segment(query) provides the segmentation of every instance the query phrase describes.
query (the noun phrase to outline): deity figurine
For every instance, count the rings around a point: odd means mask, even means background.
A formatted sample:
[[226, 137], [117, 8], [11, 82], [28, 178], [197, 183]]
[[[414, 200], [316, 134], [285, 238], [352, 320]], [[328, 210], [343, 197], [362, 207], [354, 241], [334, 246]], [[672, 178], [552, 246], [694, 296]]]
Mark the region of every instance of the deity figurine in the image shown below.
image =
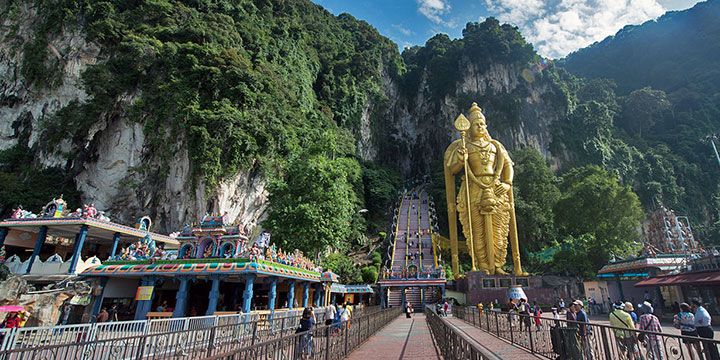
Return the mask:
[[[485, 118], [477, 104], [473, 103], [469, 111], [469, 119], [460, 114], [455, 122], [455, 128], [461, 132], [461, 138], [451, 143], [445, 151], [444, 164], [451, 243], [453, 272], [457, 275], [458, 263], [456, 216], [460, 215], [460, 220], [473, 263], [473, 270], [485, 271], [489, 274], [507, 274], [501, 269], [505, 264], [509, 235], [515, 275], [526, 275], [521, 268], [517, 238], [512, 188], [513, 174], [513, 164], [508, 153], [501, 143], [492, 139], [487, 131]], [[459, 195], [455, 198], [455, 175], [464, 170]]]

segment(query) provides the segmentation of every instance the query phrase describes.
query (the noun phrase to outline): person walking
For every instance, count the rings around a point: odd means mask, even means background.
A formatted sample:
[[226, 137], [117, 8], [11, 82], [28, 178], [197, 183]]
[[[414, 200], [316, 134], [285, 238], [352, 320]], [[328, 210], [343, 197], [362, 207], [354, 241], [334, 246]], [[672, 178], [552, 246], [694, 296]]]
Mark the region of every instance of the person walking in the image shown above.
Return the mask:
[[313, 346], [314, 339], [311, 331], [316, 323], [312, 309], [308, 307], [304, 309], [300, 323], [300, 327], [295, 331], [298, 333], [307, 332], [300, 337], [300, 351], [298, 351], [301, 355], [301, 359], [307, 359], [312, 356]]
[[115, 322], [119, 321], [118, 318], [117, 314], [118, 312], [117, 306], [116, 304], [112, 304], [112, 305], [109, 311], [108, 310], [109, 317], [109, 321], [111, 322]]
[[72, 306], [68, 303], [66, 301], [62, 307], [60, 317], [59, 317], [57, 325], [66, 325], [67, 323], [72, 310]]
[[335, 319], [337, 311], [334, 305], [330, 304], [332, 305], [328, 305], [325, 309], [325, 313], [324, 317], [325, 321], [325, 325], [332, 325]]
[[[579, 330], [580, 338], [585, 360], [590, 360], [594, 359], [594, 350], [592, 344], [592, 333], [591, 329], [589, 325], [579, 324]], [[576, 310], [576, 318], [578, 322], [585, 323], [589, 324], [589, 318], [587, 314], [584, 309], [585, 305], [582, 300], [575, 300], [574, 303]]]
[[[639, 354], [639, 349], [637, 345], [637, 340], [634, 331], [625, 331], [617, 329], [613, 329], [616, 342], [621, 353], [625, 355], [627, 359], [632, 360], [636, 359]], [[614, 310], [609, 314], [610, 325], [619, 328], [625, 328], [631, 330], [635, 330], [635, 325], [630, 314], [623, 310], [624, 305], [621, 301], [617, 301], [614, 305]]]
[[567, 325], [566, 336], [563, 337], [565, 341], [565, 354], [571, 359], [582, 359], [583, 355], [579, 330], [579, 327], [577, 323], [576, 305], [573, 301], [567, 309], [566, 314]]
[[543, 330], [542, 329], [542, 325], [541, 321], [542, 311], [539, 305], [538, 305], [536, 301], [534, 301], [533, 304], [533, 316], [535, 316], [534, 320], [536, 327], [537, 331]]
[[443, 316], [446, 317], [447, 317], [448, 311], [450, 311], [450, 306], [446, 299], [446, 301], [444, 302], [443, 309]]
[[[678, 307], [680, 311], [674, 317], [673, 321], [674, 327], [681, 330], [681, 335], [690, 337], [697, 338], [698, 334], [695, 325], [694, 315], [691, 311], [690, 305], [686, 303], [681, 303]], [[696, 359], [694, 358], [703, 359], [702, 350], [698, 339], [682, 339], [682, 341], [686, 346], [691, 359]], [[695, 350], [695, 353], [692, 351]]]
[[[646, 301], [638, 305], [638, 310], [641, 314], [638, 321], [638, 329], [640, 330], [661, 333], [662, 331], [662, 327], [657, 316], [654, 315], [654, 309], [649, 302]], [[665, 360], [663, 345], [660, 336], [654, 334], [646, 333], [647, 349], [647, 353], [648, 359], [659, 360]]]
[[411, 315], [413, 311], [412, 305], [411, 305], [410, 301], [407, 301], [405, 305], [405, 308], [406, 318], [411, 318]]
[[[691, 307], [694, 312], [695, 327], [699, 337], [706, 339], [713, 339], [714, 333], [711, 322], [711, 318], [707, 310], [702, 305], [699, 298], [693, 298], [691, 301]], [[702, 341], [703, 349], [707, 360], [720, 360], [720, 356], [718, 353], [718, 349], [714, 343], [706, 341]]]
[[631, 302], [625, 302], [623, 308], [624, 311], [628, 313], [631, 317], [633, 321], [633, 323], [637, 324], [638, 320], [637, 315], [634, 311], [634, 308]]
[[93, 318], [99, 323], [108, 321], [109, 315], [106, 308], [102, 308], [100, 312], [96, 315], [93, 316]]

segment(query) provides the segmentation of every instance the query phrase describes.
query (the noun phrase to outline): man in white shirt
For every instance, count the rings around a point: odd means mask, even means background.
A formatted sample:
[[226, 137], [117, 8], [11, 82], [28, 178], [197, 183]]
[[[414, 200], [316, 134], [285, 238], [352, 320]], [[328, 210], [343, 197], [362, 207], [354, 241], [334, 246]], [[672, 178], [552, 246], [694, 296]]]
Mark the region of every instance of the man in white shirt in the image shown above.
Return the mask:
[[[699, 337], [713, 340], [714, 334], [711, 324], [711, 318], [707, 310], [702, 305], [702, 304], [698, 298], [693, 298], [691, 301], [691, 307], [695, 312], [694, 319], [697, 332]], [[715, 360], [720, 360], [720, 356], [717, 347], [713, 342], [702, 342], [706, 359]]]
[[331, 304], [332, 305], [327, 306], [325, 310], [325, 325], [332, 325], [336, 315], [336, 310], [335, 306]]

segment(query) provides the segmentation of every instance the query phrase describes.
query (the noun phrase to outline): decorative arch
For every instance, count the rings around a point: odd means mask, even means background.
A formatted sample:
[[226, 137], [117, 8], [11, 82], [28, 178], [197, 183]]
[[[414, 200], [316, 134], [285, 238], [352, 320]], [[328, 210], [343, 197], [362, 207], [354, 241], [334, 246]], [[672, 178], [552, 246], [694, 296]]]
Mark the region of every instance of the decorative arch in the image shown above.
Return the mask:
[[193, 244], [189, 243], [185, 243], [179, 248], [178, 253], [178, 259], [183, 259], [186, 257], [190, 258], [194, 252], [195, 248]]
[[229, 250], [230, 256], [228, 257], [232, 258], [236, 256], [236, 247], [235, 243], [228, 241], [226, 241], [221, 244], [219, 253], [218, 254], [219, 257], [226, 257], [226, 254]]
[[208, 257], [212, 257], [216, 255], [217, 249], [215, 239], [210, 236], [201, 239], [197, 248], [197, 252], [196, 256], [198, 259], [207, 257], [204, 254], [209, 250], [210, 252]]

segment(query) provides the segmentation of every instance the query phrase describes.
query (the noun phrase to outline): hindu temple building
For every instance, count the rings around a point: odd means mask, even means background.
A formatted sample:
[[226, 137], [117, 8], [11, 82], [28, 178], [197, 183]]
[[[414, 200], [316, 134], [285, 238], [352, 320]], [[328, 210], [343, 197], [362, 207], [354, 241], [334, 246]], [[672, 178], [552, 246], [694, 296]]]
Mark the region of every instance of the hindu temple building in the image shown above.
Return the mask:
[[96, 284], [92, 295], [85, 304], [77, 321], [86, 321], [103, 307], [118, 306], [120, 320], [141, 319], [148, 317], [176, 317], [259, 311], [272, 313], [276, 310], [312, 305], [316, 307], [338, 302], [365, 303], [372, 301], [373, 289], [368, 285], [344, 285], [338, 283], [338, 275], [324, 270], [297, 250], [285, 251], [269, 243], [270, 235], [263, 232], [255, 241], [249, 239], [242, 224], [229, 222], [226, 215], [205, 216], [196, 226], [188, 226], [170, 236], [150, 232], [151, 222], [148, 217], [140, 218], [134, 228], [114, 223], [91, 205], [72, 213], [66, 212], [63, 199], [54, 199], [38, 216], [18, 208], [11, 219], [0, 222], [0, 245], [6, 257], [4, 262], [12, 272], [39, 286], [76, 276]]

